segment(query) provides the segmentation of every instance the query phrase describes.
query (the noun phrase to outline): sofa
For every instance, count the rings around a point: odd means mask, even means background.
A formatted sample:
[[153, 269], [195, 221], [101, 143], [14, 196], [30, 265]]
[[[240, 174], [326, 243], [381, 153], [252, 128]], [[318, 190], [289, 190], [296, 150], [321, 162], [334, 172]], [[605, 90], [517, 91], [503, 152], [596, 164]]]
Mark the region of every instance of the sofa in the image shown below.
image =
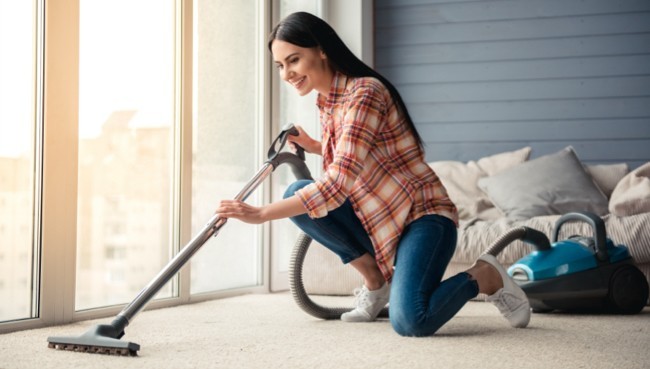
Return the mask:
[[[575, 211], [588, 211], [599, 215], [604, 221], [608, 237], [616, 244], [627, 246], [637, 266], [650, 282], [650, 162], [630, 171], [626, 163], [591, 165], [583, 164], [572, 146], [554, 153], [530, 159], [531, 147], [525, 147], [520, 149], [488, 156], [470, 162], [440, 161], [430, 163], [447, 189], [449, 195], [458, 207], [460, 220], [457, 246], [444, 278], [465, 270], [500, 236], [514, 227], [525, 226], [544, 232], [550, 239], [556, 222], [562, 214]], [[316, 295], [347, 295], [362, 284], [362, 278], [349, 266], [344, 266], [336, 256], [314, 241], [307, 254], [303, 266], [303, 282], [308, 293]], [[533, 250], [532, 246], [516, 240], [498, 255], [499, 261], [507, 267]], [[582, 222], [569, 222], [562, 226], [558, 239], [562, 240], [574, 235], [592, 236], [593, 232], [590, 225]]]

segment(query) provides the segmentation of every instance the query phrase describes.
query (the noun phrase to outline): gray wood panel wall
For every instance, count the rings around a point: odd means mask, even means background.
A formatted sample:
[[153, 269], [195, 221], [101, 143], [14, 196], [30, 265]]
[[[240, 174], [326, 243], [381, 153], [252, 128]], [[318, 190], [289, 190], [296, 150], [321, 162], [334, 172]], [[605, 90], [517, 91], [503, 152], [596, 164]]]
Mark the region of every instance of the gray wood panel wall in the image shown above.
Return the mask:
[[532, 158], [572, 145], [583, 162], [591, 164], [627, 162], [632, 169], [650, 160], [650, 0], [486, 0], [480, 1], [446, 0], [375, 0], [375, 68], [398, 87], [427, 146], [427, 160], [473, 160], [487, 155], [528, 146], [533, 148]]

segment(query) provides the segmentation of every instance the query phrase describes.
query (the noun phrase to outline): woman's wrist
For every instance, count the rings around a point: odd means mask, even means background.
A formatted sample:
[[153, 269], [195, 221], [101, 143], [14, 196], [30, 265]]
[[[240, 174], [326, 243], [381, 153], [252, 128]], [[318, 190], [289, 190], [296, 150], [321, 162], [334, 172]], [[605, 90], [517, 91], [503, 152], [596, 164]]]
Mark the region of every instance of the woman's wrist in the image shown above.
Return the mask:
[[321, 142], [316, 140], [312, 140], [312, 143], [310, 149], [310, 153], [315, 154], [320, 154], [322, 151], [322, 147]]
[[268, 212], [268, 205], [263, 205], [265, 206], [261, 206], [259, 210], [259, 217], [262, 223], [272, 220], [269, 215]]
[[291, 196], [291, 197], [274, 202], [259, 208], [259, 218], [264, 222], [279, 219], [287, 218], [303, 214], [307, 212], [303, 205], [301, 200], [296, 196]]

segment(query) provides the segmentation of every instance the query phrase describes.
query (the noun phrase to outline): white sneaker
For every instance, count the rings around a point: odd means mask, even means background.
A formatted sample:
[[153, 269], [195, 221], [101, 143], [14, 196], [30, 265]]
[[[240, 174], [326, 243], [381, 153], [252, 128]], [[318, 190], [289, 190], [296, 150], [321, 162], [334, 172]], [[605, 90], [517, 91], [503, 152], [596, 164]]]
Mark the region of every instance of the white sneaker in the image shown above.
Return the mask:
[[486, 300], [493, 303], [497, 307], [501, 313], [509, 322], [512, 327], [519, 328], [523, 328], [527, 326], [530, 321], [531, 311], [528, 299], [524, 291], [510, 278], [505, 270], [493, 255], [485, 254], [478, 259], [490, 264], [496, 268], [502, 278], [504, 287], [500, 289], [492, 295], [488, 296]]
[[341, 320], [347, 322], [370, 322], [375, 320], [377, 316], [389, 301], [390, 289], [389, 283], [385, 283], [382, 287], [371, 292], [365, 285], [362, 287], [354, 291], [356, 298], [356, 309], [341, 315]]

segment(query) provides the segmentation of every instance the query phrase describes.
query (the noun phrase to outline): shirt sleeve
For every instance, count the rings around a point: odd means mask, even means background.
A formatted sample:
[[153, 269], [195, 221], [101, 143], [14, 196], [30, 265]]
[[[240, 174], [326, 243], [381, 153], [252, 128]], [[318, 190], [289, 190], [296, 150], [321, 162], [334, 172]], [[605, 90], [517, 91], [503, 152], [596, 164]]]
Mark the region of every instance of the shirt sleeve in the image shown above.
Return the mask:
[[375, 144], [375, 140], [386, 110], [382, 91], [373, 85], [357, 87], [345, 102], [345, 113], [341, 126], [341, 131], [337, 144], [332, 162], [320, 179], [296, 192], [311, 218], [320, 218], [326, 216], [328, 212], [337, 208], [344, 203], [351, 191], [356, 180], [362, 171], [365, 158]]

